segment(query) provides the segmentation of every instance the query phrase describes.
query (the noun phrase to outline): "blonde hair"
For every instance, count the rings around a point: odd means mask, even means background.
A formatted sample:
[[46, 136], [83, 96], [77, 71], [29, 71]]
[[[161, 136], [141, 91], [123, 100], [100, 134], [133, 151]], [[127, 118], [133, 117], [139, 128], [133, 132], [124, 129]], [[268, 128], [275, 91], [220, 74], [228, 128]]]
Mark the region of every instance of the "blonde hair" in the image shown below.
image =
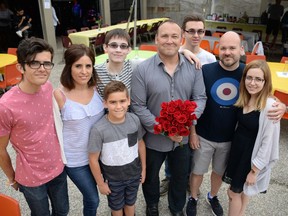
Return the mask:
[[239, 90], [239, 97], [234, 106], [239, 107], [243, 107], [248, 104], [249, 100], [251, 96], [247, 90], [245, 86], [245, 81], [247, 73], [250, 69], [255, 68], [259, 68], [263, 73], [265, 82], [261, 91], [258, 96], [256, 100], [256, 105], [255, 103], [256, 110], [260, 111], [264, 109], [266, 105], [267, 98], [271, 96], [272, 94], [272, 85], [271, 72], [269, 67], [266, 61], [260, 60], [254, 60], [247, 64], [244, 70], [241, 80]]

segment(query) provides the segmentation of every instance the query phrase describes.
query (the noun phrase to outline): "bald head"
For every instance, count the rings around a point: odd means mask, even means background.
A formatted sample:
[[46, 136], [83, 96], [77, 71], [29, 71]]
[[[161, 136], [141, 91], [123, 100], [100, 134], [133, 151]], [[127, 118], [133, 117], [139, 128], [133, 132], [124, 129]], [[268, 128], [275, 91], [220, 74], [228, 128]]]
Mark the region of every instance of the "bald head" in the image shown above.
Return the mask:
[[221, 44], [225, 44], [228, 41], [232, 41], [236, 43], [239, 43], [239, 46], [241, 46], [241, 39], [238, 33], [231, 31], [227, 31], [229, 32], [224, 33], [220, 39], [219, 43], [219, 47]]
[[232, 31], [229, 31], [222, 35], [220, 39], [219, 44], [219, 53], [220, 65], [226, 70], [231, 71], [236, 69], [239, 65], [241, 55], [245, 54], [244, 53], [244, 50], [242, 45], [241, 44], [241, 40], [240, 36], [236, 33]]

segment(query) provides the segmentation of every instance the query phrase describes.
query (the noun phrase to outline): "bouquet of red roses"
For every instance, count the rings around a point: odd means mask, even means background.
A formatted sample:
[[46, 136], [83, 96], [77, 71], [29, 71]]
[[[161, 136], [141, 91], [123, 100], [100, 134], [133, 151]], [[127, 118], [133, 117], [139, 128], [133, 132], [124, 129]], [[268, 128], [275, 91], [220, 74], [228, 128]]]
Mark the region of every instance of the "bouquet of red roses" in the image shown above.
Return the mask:
[[190, 131], [190, 126], [192, 125], [192, 121], [197, 119], [196, 115], [194, 113], [197, 106], [197, 104], [193, 101], [186, 100], [184, 101], [180, 100], [178, 100], [167, 102], [162, 102], [161, 107], [160, 116], [155, 119], [158, 124], [154, 125], [154, 134], [162, 134], [168, 136], [172, 136], [176, 135], [183, 136], [188, 136]]

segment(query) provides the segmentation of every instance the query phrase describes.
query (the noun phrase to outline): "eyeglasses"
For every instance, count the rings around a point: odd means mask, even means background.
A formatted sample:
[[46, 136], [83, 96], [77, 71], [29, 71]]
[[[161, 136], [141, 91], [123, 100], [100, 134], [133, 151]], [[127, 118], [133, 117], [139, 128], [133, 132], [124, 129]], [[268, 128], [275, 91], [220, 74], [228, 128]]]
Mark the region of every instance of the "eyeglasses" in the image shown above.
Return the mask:
[[26, 63], [30, 68], [35, 69], [39, 69], [41, 66], [42, 64], [44, 68], [48, 70], [50, 70], [54, 67], [54, 63], [45, 61], [45, 62], [42, 63], [38, 61], [33, 61], [29, 62], [23, 62]]
[[260, 84], [266, 80], [259, 77], [246, 76], [246, 81], [251, 82], [254, 80], [254, 81], [256, 84]]
[[118, 49], [116, 48], [120, 47], [120, 49], [124, 50], [129, 48], [129, 45], [127, 44], [120, 44], [120, 45], [116, 43], [109, 43], [111, 44], [107, 44], [110, 48], [114, 49]]
[[204, 29], [194, 30], [196, 29], [190, 29], [188, 30], [183, 30], [186, 32], [191, 35], [195, 35], [197, 33], [198, 35], [202, 35], [206, 32], [205, 31]]

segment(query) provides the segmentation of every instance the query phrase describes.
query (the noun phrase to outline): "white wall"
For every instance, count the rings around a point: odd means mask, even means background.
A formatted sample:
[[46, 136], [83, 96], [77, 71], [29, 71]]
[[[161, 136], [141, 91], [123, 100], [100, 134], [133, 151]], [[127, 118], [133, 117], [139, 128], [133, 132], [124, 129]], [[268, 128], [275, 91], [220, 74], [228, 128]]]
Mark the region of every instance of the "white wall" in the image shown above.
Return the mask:
[[253, 0], [255, 1], [247, 0], [236, 1], [232, 0], [212, 0], [212, 5], [211, 10], [213, 14], [214, 12], [218, 14], [228, 13], [229, 15], [234, 17], [235, 16], [238, 18], [243, 16], [244, 12], [246, 12], [248, 16], [252, 16], [259, 17], [261, 14], [260, 8], [261, 4], [261, 0]]
[[[170, 17], [176, 21], [181, 23], [184, 16], [192, 13], [199, 14], [203, 15], [205, 18], [207, 14], [215, 12], [219, 14], [227, 13], [231, 16], [241, 17], [246, 10], [248, 16], [260, 17], [262, 12], [266, 9], [269, 3], [275, 3], [275, 0], [213, 0], [147, 0], [147, 18], [162, 17]], [[282, 1], [282, 5], [288, 8], [288, 1]]]

